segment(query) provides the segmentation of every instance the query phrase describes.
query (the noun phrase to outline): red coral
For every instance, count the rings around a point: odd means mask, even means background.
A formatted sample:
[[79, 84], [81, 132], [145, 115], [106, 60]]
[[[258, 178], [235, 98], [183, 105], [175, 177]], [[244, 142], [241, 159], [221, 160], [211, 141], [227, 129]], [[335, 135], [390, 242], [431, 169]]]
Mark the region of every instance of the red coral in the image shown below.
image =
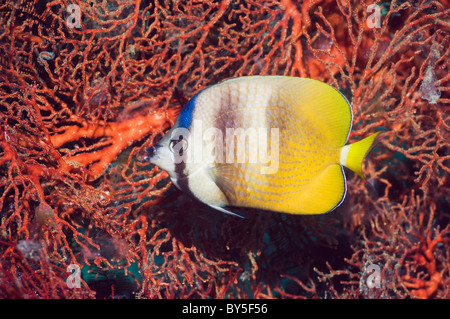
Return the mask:
[[[313, 298], [336, 297], [361, 298], [449, 298], [449, 192], [449, 72], [448, 1], [376, 1], [379, 11], [371, 11], [365, 1], [354, 0], [180, 1], [75, 1], [76, 7], [64, 0], [4, 1], [0, 1], [0, 297], [52, 298], [135, 297], [166, 298], [206, 297], [219, 298]], [[355, 119], [350, 143], [378, 130], [385, 131], [381, 144], [374, 149], [365, 167], [366, 182], [350, 174], [348, 197], [343, 206], [333, 213], [322, 216], [296, 216], [248, 211], [246, 220], [224, 216], [175, 191], [164, 172], [147, 164], [137, 155], [170, 127], [182, 106], [200, 89], [230, 77], [254, 74], [273, 74], [312, 77], [335, 86], [351, 101]], [[80, 289], [67, 286], [69, 265], [78, 265], [81, 274]], [[380, 27], [371, 28], [367, 23], [374, 12], [380, 12]]]

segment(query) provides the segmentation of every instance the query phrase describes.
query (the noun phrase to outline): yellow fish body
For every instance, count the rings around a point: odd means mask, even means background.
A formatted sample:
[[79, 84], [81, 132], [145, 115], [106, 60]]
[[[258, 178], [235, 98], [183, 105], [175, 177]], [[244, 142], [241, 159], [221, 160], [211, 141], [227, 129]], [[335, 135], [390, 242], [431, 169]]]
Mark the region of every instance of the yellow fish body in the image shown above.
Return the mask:
[[327, 84], [311, 79], [280, 76], [251, 76], [231, 79], [202, 90], [191, 99], [179, 116], [174, 126], [158, 144], [148, 150], [150, 161], [168, 172], [172, 180], [178, 187], [211, 207], [227, 212], [226, 206], [248, 207], [294, 214], [321, 214], [332, 210], [341, 204], [346, 194], [346, 180], [342, 165], [346, 166], [362, 177], [361, 165], [365, 155], [373, 143], [377, 133], [351, 145], [345, 145], [352, 125], [352, 112], [349, 103], [341, 93]]

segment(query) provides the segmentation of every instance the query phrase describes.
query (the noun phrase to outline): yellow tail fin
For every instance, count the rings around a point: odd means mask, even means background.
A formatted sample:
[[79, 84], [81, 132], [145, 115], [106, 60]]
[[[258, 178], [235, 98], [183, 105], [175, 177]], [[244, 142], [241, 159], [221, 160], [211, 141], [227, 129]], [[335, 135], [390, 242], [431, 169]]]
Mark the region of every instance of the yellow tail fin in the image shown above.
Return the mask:
[[346, 145], [342, 147], [340, 155], [340, 164], [350, 169], [356, 173], [362, 178], [364, 178], [362, 171], [362, 163], [365, 156], [374, 144], [375, 139], [379, 133], [379, 132], [371, 135], [367, 137], [362, 140], [349, 145]]

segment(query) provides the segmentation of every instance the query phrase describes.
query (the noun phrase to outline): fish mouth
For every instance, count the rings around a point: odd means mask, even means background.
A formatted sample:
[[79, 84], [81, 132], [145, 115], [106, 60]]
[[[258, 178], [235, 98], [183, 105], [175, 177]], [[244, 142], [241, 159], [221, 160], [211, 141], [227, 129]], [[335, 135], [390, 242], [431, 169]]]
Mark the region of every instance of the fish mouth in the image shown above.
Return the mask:
[[153, 157], [155, 156], [156, 152], [157, 151], [155, 146], [153, 146], [146, 148], [145, 151], [147, 155], [146, 154], [146, 159], [149, 160]]
[[158, 150], [160, 147], [160, 146], [156, 144], [156, 145], [140, 150], [138, 154], [137, 155], [138, 160], [142, 162], [153, 162], [158, 156]]

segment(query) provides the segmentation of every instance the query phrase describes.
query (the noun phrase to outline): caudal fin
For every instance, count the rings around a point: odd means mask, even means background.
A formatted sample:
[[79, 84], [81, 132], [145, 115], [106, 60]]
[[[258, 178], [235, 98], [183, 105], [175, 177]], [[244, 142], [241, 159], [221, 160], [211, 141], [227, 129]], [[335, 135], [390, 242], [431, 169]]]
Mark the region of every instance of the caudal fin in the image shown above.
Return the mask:
[[340, 157], [340, 164], [350, 169], [356, 173], [362, 178], [364, 178], [362, 171], [362, 163], [365, 156], [371, 148], [375, 143], [374, 142], [379, 132], [377, 132], [367, 137], [362, 140], [349, 145], [345, 145], [341, 150]]

